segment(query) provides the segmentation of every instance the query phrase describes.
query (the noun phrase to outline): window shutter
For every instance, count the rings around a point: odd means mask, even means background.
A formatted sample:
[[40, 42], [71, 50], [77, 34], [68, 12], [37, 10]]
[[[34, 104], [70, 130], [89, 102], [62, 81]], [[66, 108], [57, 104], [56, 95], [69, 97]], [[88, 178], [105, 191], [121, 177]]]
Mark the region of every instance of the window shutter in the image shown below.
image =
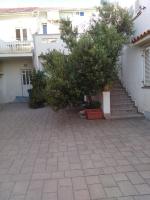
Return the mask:
[[144, 83], [145, 81], [145, 86], [150, 86], [150, 48], [147, 48], [145, 51], [145, 80]]
[[21, 38], [20, 29], [16, 29], [16, 40], [21, 40]]
[[27, 38], [27, 29], [23, 29], [23, 40], [25, 40], [26, 42]]

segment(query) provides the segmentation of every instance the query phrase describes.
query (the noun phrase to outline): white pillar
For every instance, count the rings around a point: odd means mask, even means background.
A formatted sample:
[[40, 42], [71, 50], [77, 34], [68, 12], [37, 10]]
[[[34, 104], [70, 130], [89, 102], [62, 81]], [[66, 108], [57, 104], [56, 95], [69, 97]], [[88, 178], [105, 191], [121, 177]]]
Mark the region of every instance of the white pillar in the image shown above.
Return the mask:
[[106, 119], [109, 118], [111, 112], [110, 105], [110, 91], [104, 91], [103, 94], [103, 101], [102, 106], [104, 115]]

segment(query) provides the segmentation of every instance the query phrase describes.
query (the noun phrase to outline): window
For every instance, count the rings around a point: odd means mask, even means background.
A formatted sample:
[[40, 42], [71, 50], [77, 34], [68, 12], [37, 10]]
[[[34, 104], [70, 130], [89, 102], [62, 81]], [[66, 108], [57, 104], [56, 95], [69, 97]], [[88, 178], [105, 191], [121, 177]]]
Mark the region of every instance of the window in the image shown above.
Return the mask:
[[84, 11], [80, 12], [80, 16], [84, 16], [84, 12], [82, 12]]
[[31, 83], [32, 70], [30, 69], [26, 69], [22, 70], [22, 81], [23, 85], [30, 85]]
[[16, 40], [21, 40], [21, 38], [20, 29], [16, 29]]
[[148, 48], [146, 48], [144, 54], [144, 59], [145, 57], [144, 62], [144, 85], [146, 86], [150, 86], [150, 47]]
[[27, 29], [23, 29], [17, 28], [16, 31], [16, 40], [22, 41], [20, 40], [22, 40], [26, 41], [27, 39]]
[[83, 16], [84, 16], [84, 12], [82, 11], [80, 12], [76, 12], [76, 15]]
[[47, 34], [47, 24], [43, 24], [43, 34]]

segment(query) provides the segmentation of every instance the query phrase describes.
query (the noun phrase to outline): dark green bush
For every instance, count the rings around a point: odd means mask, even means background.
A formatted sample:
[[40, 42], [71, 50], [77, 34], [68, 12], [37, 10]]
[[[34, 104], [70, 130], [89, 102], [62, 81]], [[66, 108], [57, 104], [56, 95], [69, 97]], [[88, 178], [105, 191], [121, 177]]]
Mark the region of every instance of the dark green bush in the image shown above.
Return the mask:
[[88, 103], [87, 101], [84, 105], [84, 108], [89, 109], [96, 109], [101, 107], [101, 103], [98, 101], [93, 101]]
[[45, 94], [46, 80], [45, 75], [43, 71], [35, 71], [34, 69], [31, 79], [32, 89], [31, 89], [27, 92], [29, 92], [29, 106], [32, 108], [39, 108], [44, 106], [45, 102]]

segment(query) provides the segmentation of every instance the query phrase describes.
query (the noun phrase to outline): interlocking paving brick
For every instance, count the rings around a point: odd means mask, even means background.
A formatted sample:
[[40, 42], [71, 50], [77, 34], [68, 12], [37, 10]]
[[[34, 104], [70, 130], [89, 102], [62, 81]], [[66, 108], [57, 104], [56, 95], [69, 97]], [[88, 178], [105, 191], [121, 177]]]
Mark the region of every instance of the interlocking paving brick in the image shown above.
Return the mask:
[[100, 176], [100, 180], [103, 186], [106, 187], [111, 187], [116, 186], [116, 182], [114, 180], [112, 175], [100, 175], [99, 178]]
[[98, 199], [106, 197], [105, 192], [101, 184], [95, 184], [87, 186], [89, 187], [89, 189], [90, 195], [92, 200]]
[[65, 171], [65, 177], [78, 177], [83, 176], [83, 174], [82, 170], [71, 170], [69, 171]]
[[135, 187], [134, 188], [134, 184], [133, 186], [129, 181], [119, 181], [118, 184], [120, 188], [121, 192], [126, 196], [133, 195], [139, 194], [138, 193]]
[[108, 188], [104, 188], [104, 189], [106, 193], [107, 197], [111, 197], [109, 198], [114, 197], [118, 197], [122, 196], [122, 194], [118, 187], [112, 187]]
[[135, 186], [137, 190], [140, 194], [150, 194], [150, 186], [147, 184], [142, 184], [138, 185], [135, 185]]
[[57, 193], [43, 193], [43, 195], [42, 200], [57, 200]]
[[58, 200], [74, 200], [73, 194], [72, 187], [60, 187], [58, 191]]
[[143, 171], [141, 172], [142, 171], [139, 172], [142, 177], [146, 179], [150, 179], [150, 171]]
[[133, 184], [139, 184], [144, 183], [144, 179], [138, 174], [140, 173], [134, 172], [128, 172], [127, 175], [130, 180]]
[[87, 176], [86, 178], [87, 184], [93, 184], [100, 183], [100, 181], [98, 176]]
[[25, 195], [12, 195], [9, 200], [25, 200]]
[[79, 191], [75, 191], [75, 200], [90, 200], [90, 196], [88, 190], [77, 190]]
[[149, 200], [150, 199], [150, 195], [143, 195], [141, 196], [136, 196], [135, 195], [134, 200]]
[[18, 181], [20, 182], [16, 182], [16, 183], [13, 190], [13, 194], [25, 194], [29, 185], [29, 182], [27, 181]]
[[45, 180], [44, 187], [44, 192], [49, 192], [47, 193], [53, 192], [53, 193], [57, 192], [57, 180], [47, 180], [46, 182]]
[[113, 177], [115, 181], [121, 181], [128, 180], [128, 177], [123, 173], [116, 173], [112, 175], [114, 176]]
[[149, 133], [150, 127], [150, 123], [143, 119], [132, 119], [105, 121], [93, 121], [81, 120], [76, 112], [68, 109], [57, 112], [53, 112], [49, 107], [33, 110], [28, 108], [26, 104], [8, 104], [0, 112], [0, 125], [1, 129], [0, 134], [0, 200], [93, 200], [150, 200], [150, 147], [150, 138]]
[[72, 178], [73, 186], [74, 190], [76, 190], [87, 189], [87, 185], [85, 180], [84, 177], [74, 177], [76, 178]]
[[41, 191], [38, 190], [40, 189], [35, 189], [37, 190], [32, 190], [28, 191], [26, 195], [25, 200], [41, 200], [42, 199], [42, 195]]
[[59, 186], [72, 186], [72, 182], [70, 178], [63, 178], [65, 179], [60, 179], [59, 182]]

